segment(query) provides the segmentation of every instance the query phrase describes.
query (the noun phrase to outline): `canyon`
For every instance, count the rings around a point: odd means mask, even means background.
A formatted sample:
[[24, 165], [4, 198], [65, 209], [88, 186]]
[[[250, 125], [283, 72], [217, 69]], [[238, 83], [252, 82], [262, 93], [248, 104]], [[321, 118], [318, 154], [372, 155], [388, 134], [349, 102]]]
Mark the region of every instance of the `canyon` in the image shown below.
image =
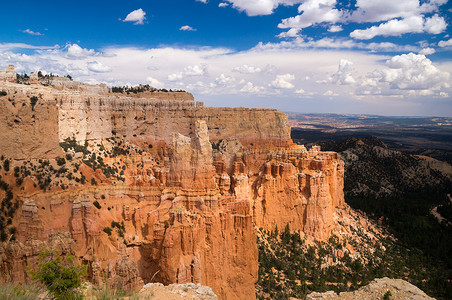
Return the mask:
[[318, 145], [308, 149], [291, 141], [287, 114], [272, 109], [224, 108], [206, 107], [187, 92], [146, 89], [142, 91], [115, 93], [103, 85], [93, 86], [64, 79], [55, 79], [48, 87], [36, 81], [28, 85], [0, 81], [0, 99], [0, 155], [11, 163], [11, 172], [2, 167], [1, 176], [13, 193], [17, 208], [7, 228], [16, 228], [0, 246], [0, 272], [5, 280], [26, 282], [31, 279], [26, 269], [38, 264], [38, 255], [42, 247], [75, 254], [80, 262], [88, 265], [90, 280], [96, 284], [108, 283], [134, 289], [152, 281], [166, 284], [191, 282], [209, 286], [220, 299], [254, 299], [258, 268], [257, 229], [266, 230], [282, 229], [288, 226], [292, 232], [302, 232], [307, 239], [327, 241], [334, 226], [334, 212], [345, 206], [343, 193], [344, 165], [336, 152], [323, 152]]

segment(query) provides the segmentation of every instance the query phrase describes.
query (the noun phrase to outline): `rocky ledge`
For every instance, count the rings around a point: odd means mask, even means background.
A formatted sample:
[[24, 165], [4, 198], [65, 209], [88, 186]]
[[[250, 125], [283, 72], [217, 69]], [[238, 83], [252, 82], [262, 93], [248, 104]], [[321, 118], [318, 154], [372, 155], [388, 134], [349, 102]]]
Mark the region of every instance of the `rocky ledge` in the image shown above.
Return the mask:
[[306, 300], [317, 300], [324, 299], [333, 300], [337, 299], [346, 300], [353, 300], [357, 299], [364, 300], [387, 299], [395, 300], [408, 299], [414, 300], [433, 299], [427, 295], [420, 289], [406, 281], [399, 279], [392, 279], [386, 277], [382, 278], [376, 279], [369, 284], [353, 292], [343, 292], [337, 295], [335, 292], [331, 291], [323, 293], [313, 292], [306, 297]]

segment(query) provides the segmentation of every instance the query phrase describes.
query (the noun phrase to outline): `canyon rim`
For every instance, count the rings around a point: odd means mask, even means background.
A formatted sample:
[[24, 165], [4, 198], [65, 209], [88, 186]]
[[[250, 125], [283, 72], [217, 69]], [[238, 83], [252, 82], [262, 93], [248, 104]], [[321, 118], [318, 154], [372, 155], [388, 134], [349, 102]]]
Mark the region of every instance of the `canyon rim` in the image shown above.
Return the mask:
[[308, 148], [292, 143], [287, 115], [274, 109], [224, 108], [206, 107], [187, 92], [159, 90], [146, 86], [117, 93], [103, 85], [90, 85], [56, 77], [49, 81], [32, 76], [28, 85], [15, 83], [7, 76], [13, 67], [9, 67], [0, 83], [1, 97], [0, 152], [14, 173], [2, 168], [2, 181], [7, 184], [2, 193], [13, 193], [6, 225], [2, 229], [4, 240], [0, 248], [0, 272], [5, 280], [26, 282], [30, 280], [27, 268], [36, 264], [40, 249], [44, 246], [64, 252], [74, 252], [79, 261], [88, 265], [90, 280], [96, 284], [110, 283], [133, 289], [149, 282], [174, 283], [200, 283], [211, 287], [220, 299], [254, 299], [258, 268], [257, 229], [272, 230], [289, 226], [291, 231], [302, 232], [309, 239], [324, 240], [329, 237], [333, 226], [333, 212], [344, 205], [343, 185], [344, 165], [335, 152], [322, 152], [319, 147]]

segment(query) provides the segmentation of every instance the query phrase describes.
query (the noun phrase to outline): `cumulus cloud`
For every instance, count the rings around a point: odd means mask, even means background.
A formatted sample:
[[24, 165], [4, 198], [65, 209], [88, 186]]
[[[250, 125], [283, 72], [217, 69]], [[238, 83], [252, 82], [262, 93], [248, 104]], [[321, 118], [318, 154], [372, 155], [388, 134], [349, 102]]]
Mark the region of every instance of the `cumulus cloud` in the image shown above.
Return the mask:
[[351, 13], [349, 20], [355, 22], [361, 23], [370, 22], [375, 22], [384, 21], [396, 18], [406, 18], [418, 14], [419, 9], [420, 9], [418, 0], [410, 0], [388, 1], [362, 0], [357, 0], [356, 5], [357, 9]]
[[236, 67], [233, 68], [232, 71], [237, 72], [244, 74], [249, 74], [258, 73], [262, 71], [262, 69], [258, 67], [254, 66], [249, 66], [251, 65], [244, 64], [244, 65]]
[[420, 7], [420, 11], [424, 13], [428, 13], [433, 12], [438, 10], [439, 6], [446, 4], [449, 1], [447, 0], [432, 0], [428, 1], [425, 1]]
[[300, 88], [301, 89], [298, 89], [294, 92], [297, 94], [305, 94], [306, 93], [304, 89]]
[[196, 31], [198, 30], [188, 25], [183, 25], [185, 26], [181, 26], [179, 30], [182, 31]]
[[207, 71], [207, 67], [204, 65], [196, 65], [192, 66], [189, 66], [184, 69], [184, 74], [187, 76], [200, 76], [206, 74]]
[[205, 4], [207, 4], [208, 1], [206, 0], [197, 0], [195, 1], [201, 2]]
[[[378, 35], [389, 36], [398, 36], [407, 33], [419, 33], [424, 32], [432, 34], [437, 34], [443, 32], [447, 26], [445, 19], [437, 14], [427, 18], [425, 14], [430, 13], [438, 12], [441, 5], [445, 4], [448, 0], [435, 0], [425, 1], [421, 6], [419, 0], [404, 0], [396, 1], [356, 0], [355, 8], [351, 9], [344, 7], [339, 8], [337, 0], [306, 0], [300, 2], [298, 9], [298, 15], [284, 19], [278, 25], [279, 28], [286, 29], [298, 29], [297, 34], [301, 29], [324, 23], [328, 24], [328, 31], [333, 33], [338, 32], [343, 30], [342, 26], [336, 23], [382, 23], [366, 29], [359, 29], [354, 31], [351, 36], [357, 39], [370, 39]], [[279, 1], [269, 1], [263, 0], [269, 7], [268, 12], [271, 13], [273, 5], [280, 5]], [[279, 38], [295, 37], [294, 31], [280, 33]], [[290, 4], [296, 4], [295, 0]]]
[[67, 57], [71, 59], [79, 59], [84, 58], [88, 56], [92, 56], [96, 54], [97, 53], [93, 50], [95, 49], [88, 49], [80, 47], [78, 44], [69, 44], [65, 47], [67, 47]]
[[29, 29], [25, 29], [27, 30], [24, 30], [21, 32], [26, 33], [32, 35], [40, 36], [45, 35], [39, 32], [36, 32]]
[[426, 32], [433, 34], [438, 34], [442, 32], [446, 29], [447, 25], [443, 17], [440, 17], [436, 14], [430, 18], [427, 18], [425, 24], [424, 28]]
[[424, 55], [430, 55], [435, 53], [436, 52], [435, 49], [431, 48], [427, 47], [429, 48], [425, 48], [420, 51], [419, 54]]
[[229, 6], [229, 4], [225, 2], [222, 2], [218, 4], [218, 7], [225, 7]]
[[325, 96], [330, 96], [330, 97], [334, 96], [338, 96], [340, 95], [336, 93], [331, 90], [328, 90], [324, 93], [322, 94]]
[[296, 77], [292, 74], [286, 73], [288, 74], [278, 75], [277, 74], [276, 79], [272, 81], [269, 85], [271, 87], [278, 89], [290, 89], [294, 88], [294, 85], [290, 82], [293, 81], [295, 78]]
[[289, 6], [303, 2], [300, 0], [227, 0], [233, 7], [240, 11], [243, 11], [249, 16], [267, 15], [272, 14], [274, 9], [280, 5], [284, 5]]
[[138, 9], [133, 11], [128, 14], [124, 20], [121, 21], [126, 22], [133, 22], [135, 26], [136, 25], [143, 25], [145, 20], [146, 20], [146, 12], [145, 12], [140, 8]]
[[446, 29], [447, 25], [443, 17], [436, 15], [426, 19], [419, 15], [417, 16], [412, 16], [408, 18], [399, 20], [395, 19], [389, 21], [378, 26], [373, 26], [367, 29], [361, 30], [357, 29], [350, 33], [351, 38], [367, 40], [373, 38], [376, 36], [399, 36], [406, 33], [420, 33], [425, 32], [433, 34], [438, 34], [442, 32]]
[[232, 76], [227, 76], [223, 74], [220, 75], [220, 76], [215, 79], [215, 83], [223, 86], [233, 82], [234, 80], [235, 82], [235, 78], [231, 77]]
[[91, 72], [102, 73], [110, 72], [111, 70], [111, 68], [102, 64], [102, 63], [95, 61], [90, 61], [92, 62], [88, 62], [87, 65], [88, 70], [93, 71]]
[[343, 31], [343, 29], [341, 25], [333, 25], [329, 27], [328, 31], [333, 33]]
[[344, 16], [344, 12], [338, 10], [335, 7], [337, 3], [336, 0], [307, 0], [302, 3], [299, 7], [298, 12], [302, 14], [289, 18], [281, 20], [283, 21], [277, 26], [280, 28], [297, 28], [299, 29], [308, 27], [317, 24], [325, 22], [330, 23], [335, 23], [340, 21]]
[[430, 60], [423, 55], [417, 55], [412, 53], [395, 56], [386, 62], [388, 69], [384, 69], [381, 73], [383, 82], [388, 82], [392, 88], [407, 90], [420, 90], [429, 89], [443, 85], [449, 78], [449, 73], [441, 71], [436, 67], [433, 64]]
[[419, 54], [410, 53], [408, 54], [398, 55], [393, 57], [386, 62], [387, 67], [380, 70], [375, 70], [367, 76], [358, 89], [358, 93], [364, 94], [395, 95], [407, 96], [408, 95], [417, 95], [421, 96], [438, 95], [442, 92], [446, 92], [444, 89], [450, 88], [448, 81], [450, 77], [450, 73], [440, 70], [427, 58], [423, 55]]
[[169, 75], [168, 76], [168, 80], [171, 81], [177, 81], [182, 79], [187, 76], [201, 76], [206, 74], [207, 73], [207, 69], [206, 65], [192, 65], [194, 66], [189, 66], [185, 68], [184, 67], [184, 71], [177, 73]]
[[182, 72], [178, 73], [168, 75], [167, 79], [170, 81], [178, 81], [182, 79], [183, 79], [184, 76]]
[[341, 59], [338, 67], [338, 71], [335, 73], [330, 77], [330, 81], [337, 84], [346, 85], [355, 83], [355, 80], [352, 75], [353, 66], [353, 62], [349, 61], [345, 59]]
[[286, 32], [283, 32], [278, 35], [276, 36], [280, 38], [284, 38], [297, 37], [298, 35], [299, 29], [295, 28], [292, 28]]
[[240, 89], [241, 94], [242, 93], [260, 93], [264, 91], [265, 89], [265, 88], [261, 86], [256, 86], [252, 84], [254, 83], [248, 82]]
[[440, 41], [438, 44], [439, 47], [447, 47], [452, 46], [452, 39], [450, 39], [446, 41]]
[[380, 24], [379, 26], [373, 26], [367, 29], [361, 30], [357, 29], [350, 33], [350, 37], [357, 39], [368, 40], [380, 35], [385, 36], [399, 36], [406, 33], [419, 33], [423, 32], [424, 28], [424, 22], [422, 16], [414, 16], [409, 18], [400, 20], [396, 19], [390, 20], [389, 22]]
[[[78, 46], [75, 59], [68, 56], [68, 49], [72, 44], [62, 48], [38, 49], [30, 49], [25, 45], [15, 45], [27, 49], [23, 51], [12, 45], [0, 44], [0, 68], [12, 63], [20, 73], [40, 70], [62, 75], [70, 74], [74, 79], [86, 82], [101, 82], [113, 86], [129, 84], [134, 85], [147, 82], [152, 86], [187, 90], [194, 93], [196, 98], [205, 95], [206, 105], [220, 106], [227, 102], [230, 106], [269, 107], [290, 110], [287, 104], [292, 102], [294, 110], [299, 109], [291, 99], [309, 98], [313, 95], [323, 95], [328, 89], [339, 95], [334, 97], [338, 103], [356, 101], [357, 106], [361, 105], [355, 96], [366, 95], [366, 103], [373, 103], [378, 108], [378, 101], [386, 101], [383, 95], [403, 97], [419, 101], [452, 94], [452, 89], [448, 87], [452, 65], [448, 62], [431, 63], [425, 56], [417, 55], [423, 59], [405, 58], [409, 63], [400, 67], [386, 55], [362, 51], [355, 51], [353, 47], [361, 43], [336, 40], [304, 41], [300, 40], [289, 43], [285, 41], [280, 43], [237, 52], [222, 48], [186, 48], [164, 47], [153, 48], [111, 47], [100, 49], [99, 52]], [[326, 48], [319, 52], [315, 47], [320, 45], [333, 46], [340, 45], [342, 50]], [[424, 43], [417, 47], [415, 53], [428, 48], [430, 44]], [[323, 100], [335, 95], [317, 97], [320, 110]], [[393, 112], [389, 106], [377, 112]], [[314, 83], [322, 80], [326, 83], [319, 85]], [[279, 101], [272, 101], [277, 93]], [[272, 62], [272, 67], [267, 67], [268, 62]], [[423, 89], [409, 89], [418, 86]], [[407, 86], [412, 81], [414, 87]], [[384, 45], [389, 49], [394, 46]], [[384, 47], [379, 44], [373, 47]]]
[[150, 76], [149, 75], [146, 79], [146, 81], [148, 81], [151, 86], [157, 88], [163, 88], [165, 87], [164, 83], [163, 83], [160, 81]]

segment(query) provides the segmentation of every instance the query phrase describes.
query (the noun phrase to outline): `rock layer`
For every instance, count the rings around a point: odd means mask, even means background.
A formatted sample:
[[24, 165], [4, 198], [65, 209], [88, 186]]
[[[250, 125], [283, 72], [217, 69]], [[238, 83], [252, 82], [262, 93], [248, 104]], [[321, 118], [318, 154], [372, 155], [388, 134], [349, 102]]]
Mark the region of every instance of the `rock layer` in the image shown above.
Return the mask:
[[390, 279], [386, 277], [382, 278], [376, 279], [369, 284], [353, 292], [342, 292], [338, 295], [332, 291], [323, 293], [319, 293], [315, 292], [307, 295], [306, 300], [318, 300], [322, 299], [335, 300], [344, 300], [361, 299], [366, 300], [385, 299], [385, 294], [389, 295], [388, 299], [393, 299], [397, 300], [405, 299], [428, 300], [433, 300], [435, 299], [430, 297], [421, 290], [408, 282], [400, 279]]
[[[333, 211], [344, 205], [343, 192], [343, 163], [335, 152], [321, 152], [317, 146], [308, 151], [303, 147], [292, 143], [286, 115], [275, 110], [235, 108], [209, 108], [195, 103], [189, 94], [181, 99], [165, 99], [132, 97], [83, 91], [68, 91], [35, 85], [23, 86], [8, 83], [2, 88], [9, 93], [16, 93], [18, 99], [38, 95], [38, 101], [32, 108], [24, 99], [23, 114], [34, 114], [35, 120], [46, 120], [44, 129], [48, 134], [36, 137], [44, 140], [35, 148], [31, 147], [25, 129], [38, 130], [34, 127], [43, 122], [18, 124], [22, 133], [14, 140], [11, 131], [17, 125], [2, 122], [6, 129], [0, 151], [8, 157], [17, 159], [54, 157], [63, 152], [57, 143], [69, 137], [90, 145], [102, 144], [105, 148], [111, 147], [106, 139], [114, 137], [127, 144], [148, 147], [135, 155], [126, 154], [104, 159], [106, 163], [119, 161], [124, 164], [124, 182], [115, 183], [101, 176], [105, 181], [98, 186], [77, 184], [66, 190], [21, 195], [21, 205], [14, 221], [18, 228], [17, 243], [26, 243], [30, 240], [42, 241], [59, 231], [69, 232], [74, 244], [72, 249], [82, 262], [89, 264], [90, 277], [95, 283], [108, 282], [132, 288], [143, 283], [160, 282], [165, 284], [194, 282], [210, 286], [220, 299], [255, 299], [254, 286], [257, 279], [257, 264], [256, 227], [272, 230], [276, 227], [282, 229], [288, 224], [292, 231], [303, 231], [312, 238], [327, 239], [333, 226]], [[20, 267], [2, 263], [0, 273], [20, 273]], [[16, 111], [11, 107], [0, 112], [6, 119], [15, 117]], [[23, 142], [26, 151], [14, 153], [13, 146]], [[27, 275], [13, 275], [14, 280], [23, 280]], [[21, 259], [24, 269], [30, 259]], [[4, 105], [9, 105], [4, 96], [0, 101]], [[82, 170], [90, 169], [80, 161]]]

